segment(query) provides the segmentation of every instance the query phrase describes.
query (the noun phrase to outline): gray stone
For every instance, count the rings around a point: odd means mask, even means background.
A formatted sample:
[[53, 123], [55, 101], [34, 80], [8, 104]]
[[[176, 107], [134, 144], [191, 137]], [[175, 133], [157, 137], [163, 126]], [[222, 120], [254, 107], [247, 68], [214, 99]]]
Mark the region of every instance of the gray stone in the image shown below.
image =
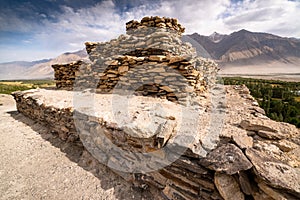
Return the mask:
[[212, 170], [214, 170], [218, 172], [223, 172], [227, 174], [232, 175], [240, 171], [250, 169], [252, 166], [251, 162], [250, 162], [239, 148], [232, 144], [226, 144], [217, 148], [208, 154], [206, 158], [199, 160], [200, 164]]
[[284, 189], [285, 190], [290, 192], [294, 195], [300, 198], [300, 170], [297, 168], [293, 168], [288, 165], [279, 162], [265, 154], [254, 149], [247, 149], [246, 152], [247, 157], [250, 159], [254, 166], [257, 176], [261, 177], [268, 182], [268, 184], [276, 188]]

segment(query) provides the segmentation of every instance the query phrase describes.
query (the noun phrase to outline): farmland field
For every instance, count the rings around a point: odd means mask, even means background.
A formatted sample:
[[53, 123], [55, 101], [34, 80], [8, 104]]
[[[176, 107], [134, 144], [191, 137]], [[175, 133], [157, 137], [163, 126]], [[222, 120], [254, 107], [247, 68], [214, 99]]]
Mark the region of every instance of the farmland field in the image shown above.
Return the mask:
[[289, 82], [277, 80], [266, 80], [249, 78], [233, 77], [223, 77], [222, 82], [226, 85], [239, 85], [244, 84], [248, 87], [250, 91], [252, 96], [255, 97], [261, 107], [265, 110], [267, 116], [274, 120], [279, 121], [287, 122], [295, 125], [300, 129], [300, 82]]
[[12, 92], [20, 90], [21, 91], [30, 89], [41, 88], [50, 88], [55, 86], [55, 82], [52, 80], [17, 80], [15, 81], [0, 81], [0, 94], [11, 94]]

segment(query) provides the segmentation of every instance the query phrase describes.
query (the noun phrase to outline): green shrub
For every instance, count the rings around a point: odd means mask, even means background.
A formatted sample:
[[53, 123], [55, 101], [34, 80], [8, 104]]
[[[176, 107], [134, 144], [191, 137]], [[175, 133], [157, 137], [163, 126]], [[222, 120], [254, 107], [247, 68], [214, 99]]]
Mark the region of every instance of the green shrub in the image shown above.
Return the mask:
[[248, 78], [232, 77], [224, 77], [223, 81], [225, 85], [239, 85], [244, 84], [248, 87], [250, 91], [252, 96], [256, 98], [259, 103], [260, 107], [264, 109], [268, 117], [274, 120], [287, 122], [295, 125], [300, 129], [300, 106], [299, 97], [295, 91], [300, 91], [300, 82], [288, 82], [273, 80], [265, 80]]

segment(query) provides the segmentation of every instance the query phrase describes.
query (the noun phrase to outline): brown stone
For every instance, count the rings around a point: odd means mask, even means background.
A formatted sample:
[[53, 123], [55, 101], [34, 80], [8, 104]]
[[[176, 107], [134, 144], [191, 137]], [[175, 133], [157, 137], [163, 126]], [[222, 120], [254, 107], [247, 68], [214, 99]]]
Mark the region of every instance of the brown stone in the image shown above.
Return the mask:
[[278, 133], [271, 132], [269, 131], [259, 130], [258, 133], [259, 136], [267, 139], [274, 140], [279, 140], [284, 138], [284, 136], [282, 134]]
[[120, 66], [118, 69], [119, 74], [120, 73], [124, 73], [128, 71], [129, 69], [129, 67], [127, 66]]
[[249, 179], [248, 174], [244, 171], [242, 171], [238, 173], [239, 177], [239, 181], [241, 188], [244, 194], [245, 193], [246, 195], [250, 195], [253, 194], [253, 190]]
[[118, 74], [118, 71], [114, 70], [111, 70], [111, 69], [107, 71], [107, 73]]
[[240, 136], [234, 135], [232, 138], [235, 143], [242, 149], [250, 148], [253, 147], [253, 138], [246, 135], [242, 135]]
[[299, 146], [294, 143], [284, 139], [284, 140], [275, 141], [274, 143], [278, 148], [279, 146], [279, 149], [285, 152], [289, 152], [298, 147]]
[[160, 89], [164, 90], [168, 92], [173, 92], [174, 90], [167, 86], [160, 86]]
[[174, 56], [170, 57], [169, 65], [170, 64], [171, 64], [183, 61], [185, 59], [183, 57], [179, 56]]
[[244, 195], [241, 191], [239, 185], [233, 177], [229, 175], [217, 172], [216, 174], [215, 172], [214, 182], [216, 186], [216, 187], [221, 195], [225, 200], [243, 200], [245, 199]]
[[279, 131], [275, 130], [271, 127], [266, 126], [260, 123], [253, 122], [253, 123], [247, 120], [242, 120], [240, 124], [241, 127], [247, 130], [252, 131], [264, 131], [273, 132], [275, 133]]
[[119, 61], [117, 60], [109, 60], [111, 61], [106, 61], [105, 64], [108, 65], [114, 66], [118, 65]]
[[107, 74], [107, 77], [112, 78], [114, 78], [118, 76], [117, 74]]
[[259, 182], [261, 183], [258, 183], [258, 187], [265, 193], [275, 200], [290, 200], [294, 199], [296, 200], [296, 198], [289, 195], [276, 190], [276, 189], [270, 187], [264, 183], [263, 182]]
[[149, 60], [152, 61], [162, 62], [162, 61], [166, 59], [166, 56], [156, 55], [151, 55], [150, 57], [149, 55]]
[[260, 190], [261, 191], [256, 192], [252, 195], [254, 199], [255, 200], [274, 200], [274, 199], [262, 191]]

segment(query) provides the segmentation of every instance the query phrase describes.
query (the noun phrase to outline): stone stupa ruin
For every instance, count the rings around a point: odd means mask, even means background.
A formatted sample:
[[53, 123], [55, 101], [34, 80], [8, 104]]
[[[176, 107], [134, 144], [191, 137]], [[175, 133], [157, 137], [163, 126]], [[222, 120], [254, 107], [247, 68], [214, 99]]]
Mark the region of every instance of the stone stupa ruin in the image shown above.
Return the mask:
[[264, 111], [258, 107], [257, 103], [245, 86], [226, 86], [214, 85], [218, 68], [214, 61], [198, 57], [194, 48], [189, 44], [181, 41], [180, 36], [185, 30], [175, 19], [156, 17], [144, 17], [141, 22], [131, 21], [126, 24], [127, 33], [107, 42], [96, 43], [86, 42], [86, 48], [91, 62], [80, 61], [67, 64], [53, 65], [57, 90], [38, 89], [14, 93], [18, 111], [37, 122], [44, 124], [62, 140], [75, 145], [82, 144], [83, 151], [82, 160], [96, 170], [98, 165], [104, 164], [128, 181], [145, 190], [151, 188], [158, 191], [157, 199], [205, 199], [209, 200], [218, 199], [238, 200], [249, 199], [300, 199], [300, 137], [299, 130], [293, 125], [273, 121], [266, 117]]
[[86, 42], [86, 49], [92, 64], [85, 64], [80, 61], [74, 63], [63, 65], [53, 65], [55, 73], [56, 86], [60, 89], [77, 90], [77, 89], [90, 88], [96, 89], [100, 93], [113, 93], [117, 90], [124, 92], [134, 90], [135, 94], [146, 96], [154, 96], [174, 101], [184, 101], [187, 95], [196, 96], [206, 91], [208, 86], [213, 83], [218, 69], [216, 64], [211, 60], [204, 59], [197, 56], [194, 48], [189, 43], [181, 42], [181, 35], [185, 29], [178, 23], [177, 19], [154, 17], [145, 17], [139, 22], [135, 21], [131, 21], [126, 24], [127, 35], [121, 35], [116, 39], [102, 43]]

